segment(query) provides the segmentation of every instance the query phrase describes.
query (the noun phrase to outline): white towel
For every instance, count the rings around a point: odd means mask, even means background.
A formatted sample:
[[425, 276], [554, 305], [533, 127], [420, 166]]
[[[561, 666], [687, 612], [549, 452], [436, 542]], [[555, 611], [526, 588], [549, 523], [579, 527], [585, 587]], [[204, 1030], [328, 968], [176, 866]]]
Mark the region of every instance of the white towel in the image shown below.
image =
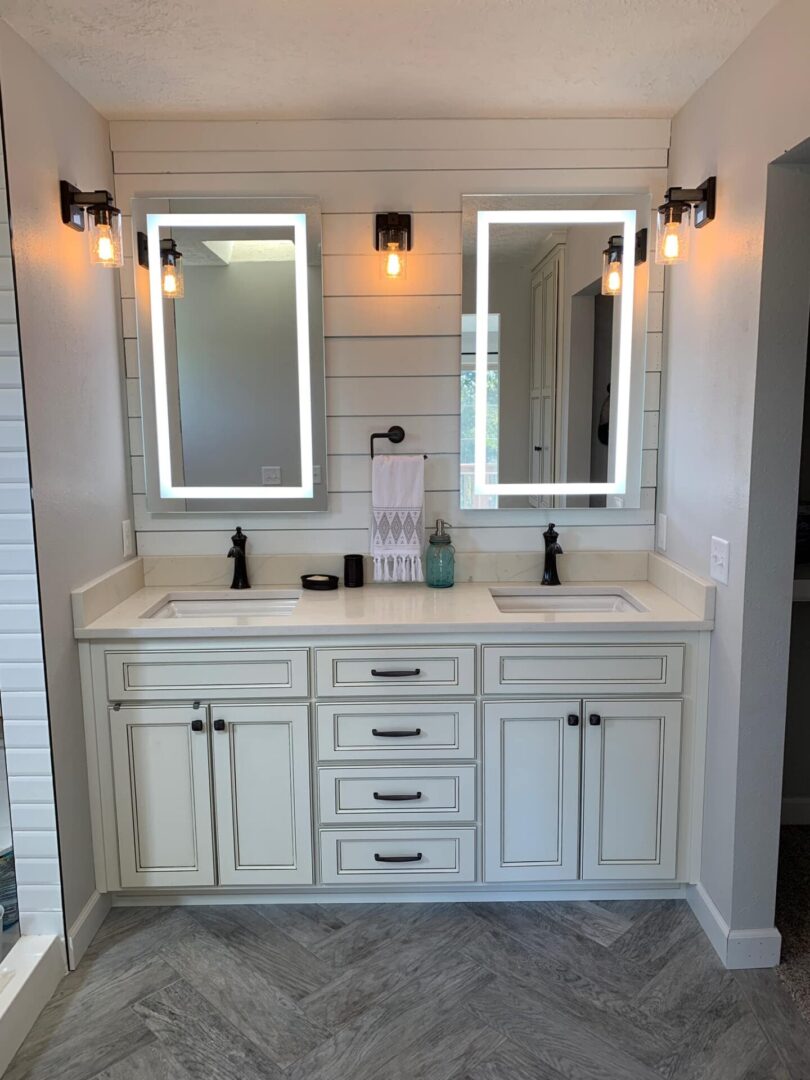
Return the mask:
[[423, 581], [422, 554], [424, 535], [424, 459], [422, 455], [383, 455], [374, 457], [372, 465], [372, 519], [371, 554], [374, 558], [374, 581]]

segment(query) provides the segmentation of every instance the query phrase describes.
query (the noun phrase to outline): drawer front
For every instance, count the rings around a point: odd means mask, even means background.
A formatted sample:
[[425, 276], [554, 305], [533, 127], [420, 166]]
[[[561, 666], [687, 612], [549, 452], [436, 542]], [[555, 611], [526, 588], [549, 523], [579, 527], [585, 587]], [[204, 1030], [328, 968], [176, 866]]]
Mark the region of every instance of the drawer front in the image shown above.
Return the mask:
[[329, 704], [317, 705], [317, 734], [319, 759], [325, 761], [335, 760], [428, 759], [474, 758], [476, 752], [474, 703], [419, 702], [378, 705], [363, 703]]
[[320, 830], [321, 878], [324, 884], [373, 884], [379, 882], [397, 882], [401, 884], [441, 883], [446, 884], [475, 882], [475, 829], [426, 829], [405, 828], [372, 830]]
[[551, 693], [555, 694], [614, 693], [680, 693], [683, 685], [684, 645], [534, 645], [530, 646], [483, 646], [484, 693], [489, 694], [514, 694]]
[[476, 802], [475, 765], [450, 767], [436, 766], [423, 767], [397, 766], [386, 767], [362, 766], [354, 768], [322, 768], [318, 770], [320, 818], [322, 824], [382, 823], [394, 820], [423, 819], [445, 821], [475, 821]]
[[316, 651], [316, 679], [318, 696], [400, 697], [404, 694], [425, 695], [472, 695], [475, 691], [475, 647], [411, 648], [329, 649]]
[[215, 697], [240, 698], [278, 698], [307, 697], [309, 687], [307, 649], [287, 650], [256, 648], [222, 650], [111, 652], [106, 653], [107, 686], [111, 701], [161, 700], [166, 701], [204, 699]]

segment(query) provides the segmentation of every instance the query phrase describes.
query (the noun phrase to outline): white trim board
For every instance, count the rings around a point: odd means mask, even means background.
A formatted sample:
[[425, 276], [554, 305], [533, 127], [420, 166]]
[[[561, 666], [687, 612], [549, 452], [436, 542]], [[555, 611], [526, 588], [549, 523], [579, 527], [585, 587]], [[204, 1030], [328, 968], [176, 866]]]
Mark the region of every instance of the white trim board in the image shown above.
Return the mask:
[[779, 965], [781, 950], [781, 935], [776, 927], [769, 927], [740, 930], [732, 930], [701, 883], [687, 888], [686, 897], [692, 910], [709, 940], [726, 968], [734, 970], [773, 967]]
[[11, 981], [0, 990], [0, 1076], [4, 1073], [41, 1012], [52, 996], [66, 972], [64, 948], [56, 936], [38, 936], [30, 935], [20, 939], [0, 966], [0, 975], [12, 972]]
[[68, 954], [70, 970], [75, 970], [93, 939], [104, 921], [112, 906], [109, 894], [104, 894], [94, 891], [77, 918], [68, 930]]

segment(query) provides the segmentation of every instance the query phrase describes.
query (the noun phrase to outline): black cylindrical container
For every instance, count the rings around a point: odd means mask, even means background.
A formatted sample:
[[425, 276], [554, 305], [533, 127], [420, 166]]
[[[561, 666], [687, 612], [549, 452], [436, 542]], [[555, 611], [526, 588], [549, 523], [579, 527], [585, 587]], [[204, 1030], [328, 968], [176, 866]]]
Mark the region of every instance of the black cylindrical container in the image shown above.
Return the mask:
[[347, 588], [354, 588], [364, 586], [364, 557], [359, 554], [349, 554], [344, 557], [344, 586]]

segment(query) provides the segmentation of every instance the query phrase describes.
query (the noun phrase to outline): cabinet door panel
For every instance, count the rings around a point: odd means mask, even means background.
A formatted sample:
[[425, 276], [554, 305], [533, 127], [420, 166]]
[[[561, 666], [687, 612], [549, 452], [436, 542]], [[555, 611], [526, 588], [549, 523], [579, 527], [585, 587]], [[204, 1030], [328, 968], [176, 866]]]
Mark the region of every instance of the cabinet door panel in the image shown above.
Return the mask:
[[192, 731], [192, 721], [203, 721], [204, 711], [183, 707], [154, 707], [111, 709], [110, 718], [121, 877], [122, 887], [157, 886], [214, 885], [214, 869], [208, 741], [205, 729]]
[[[486, 703], [484, 709], [485, 777], [485, 879], [523, 881], [561, 880], [577, 878], [579, 817], [580, 701], [539, 702]], [[568, 716], [576, 716], [577, 725], [569, 724]]]
[[302, 705], [212, 706], [213, 752], [221, 884], [311, 884], [313, 879], [310, 807], [308, 709]]
[[585, 703], [584, 800], [583, 805], [583, 878], [674, 878], [676, 871], [678, 791], [681, 721], [681, 703], [676, 701], [590, 701]]

